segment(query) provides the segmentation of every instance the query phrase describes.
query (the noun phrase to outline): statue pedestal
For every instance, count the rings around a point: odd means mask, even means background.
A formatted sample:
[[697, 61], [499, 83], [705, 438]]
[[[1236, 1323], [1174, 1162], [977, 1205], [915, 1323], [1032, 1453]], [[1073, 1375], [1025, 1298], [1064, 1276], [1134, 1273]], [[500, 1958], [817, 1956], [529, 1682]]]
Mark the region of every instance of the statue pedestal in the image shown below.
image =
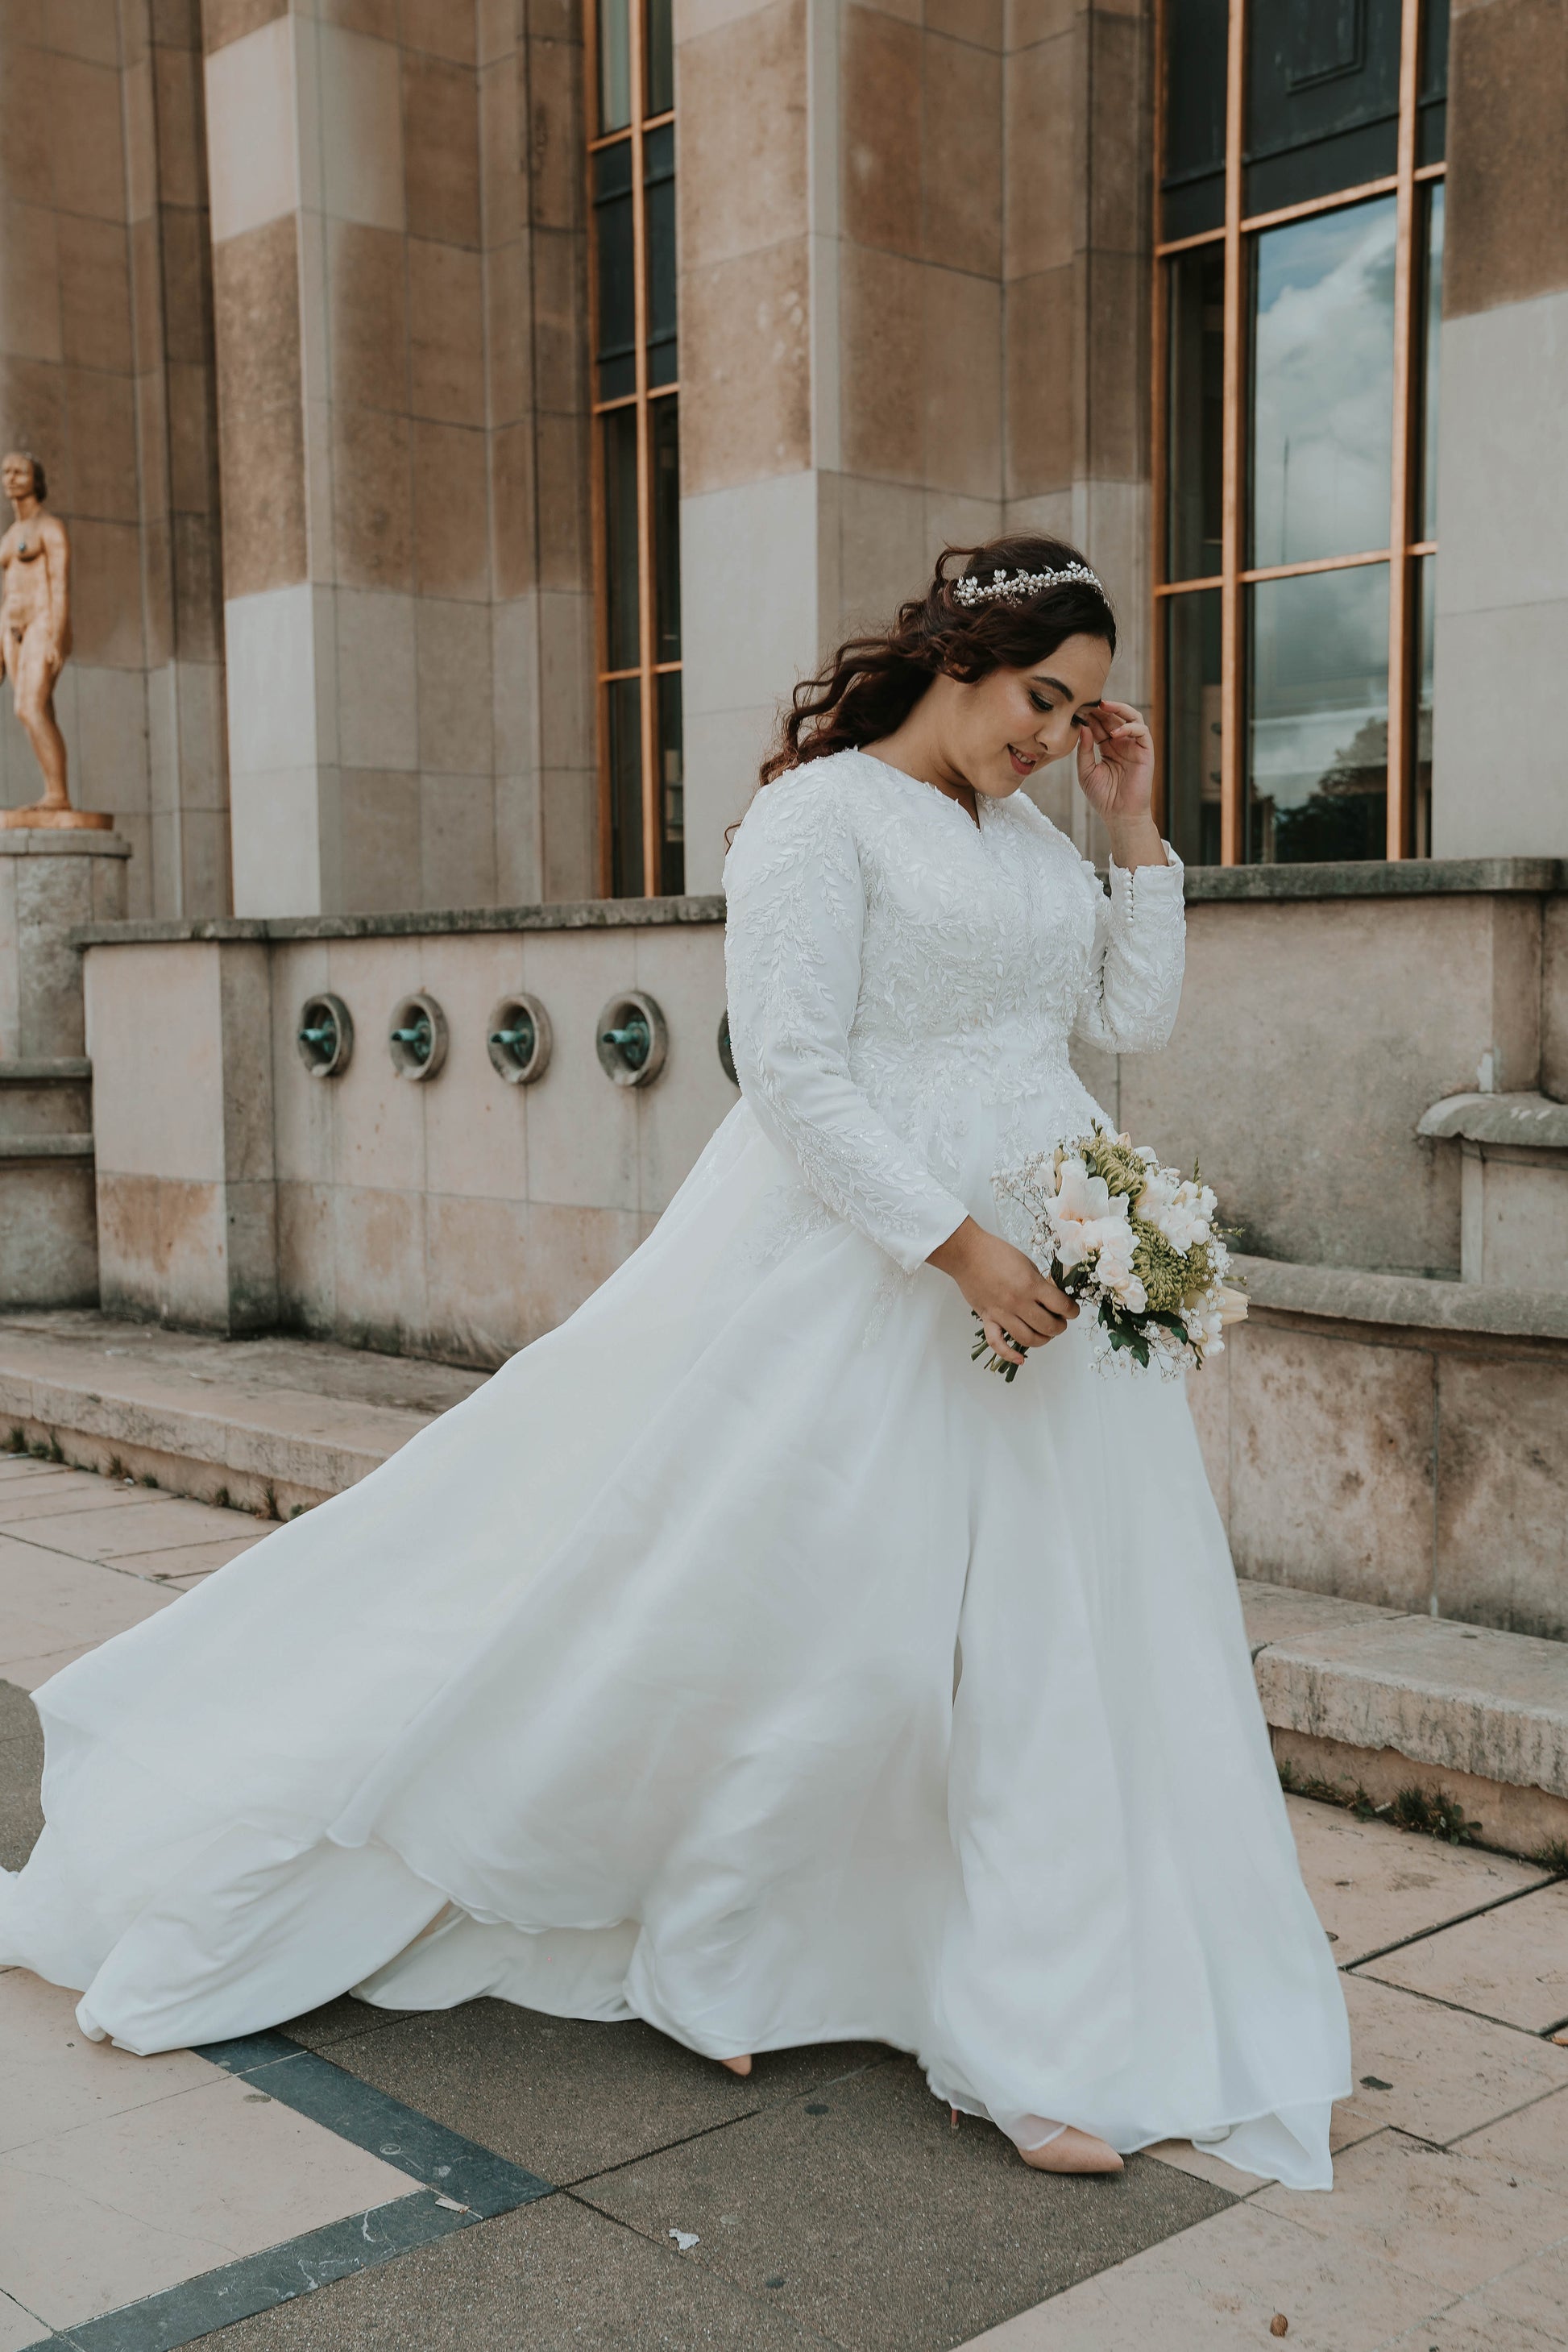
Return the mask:
[[129, 842], [96, 826], [22, 826], [0, 825], [0, 1306], [89, 1306], [98, 1304], [98, 1262], [89, 1063], [85, 1056], [81, 957], [69, 940], [77, 925], [124, 917]]
[[113, 817], [107, 814], [82, 811], [70, 807], [57, 808], [39, 803], [0, 811], [0, 829], [113, 831]]

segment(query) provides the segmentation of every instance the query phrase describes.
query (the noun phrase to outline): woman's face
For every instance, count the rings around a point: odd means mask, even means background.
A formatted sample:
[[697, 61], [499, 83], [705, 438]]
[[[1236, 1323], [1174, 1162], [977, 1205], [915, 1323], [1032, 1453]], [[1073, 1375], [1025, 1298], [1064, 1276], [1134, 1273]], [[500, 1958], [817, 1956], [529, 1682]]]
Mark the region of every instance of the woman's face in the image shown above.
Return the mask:
[[943, 750], [956, 771], [978, 793], [999, 799], [1007, 796], [1034, 773], [1076, 749], [1082, 714], [1100, 702], [1111, 663], [1110, 647], [1098, 636], [1079, 634], [1068, 637], [1051, 654], [1026, 669], [997, 669], [973, 685], [943, 679]]

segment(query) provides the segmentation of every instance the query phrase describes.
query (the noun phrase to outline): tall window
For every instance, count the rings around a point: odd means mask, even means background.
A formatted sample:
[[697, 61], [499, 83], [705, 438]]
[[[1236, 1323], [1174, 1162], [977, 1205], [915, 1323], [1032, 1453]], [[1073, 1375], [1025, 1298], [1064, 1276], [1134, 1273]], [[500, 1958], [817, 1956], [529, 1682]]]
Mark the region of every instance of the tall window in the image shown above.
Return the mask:
[[590, 100], [589, 179], [594, 351], [594, 499], [598, 630], [597, 684], [601, 813], [601, 888], [614, 897], [681, 892], [684, 887], [672, 0], [585, 0]]
[[1156, 659], [1163, 729], [1167, 829], [1187, 858], [1225, 863], [1399, 857], [1428, 852], [1438, 320], [1443, 246], [1447, 0], [1158, 0], [1163, 88], [1159, 119], [1154, 344]]

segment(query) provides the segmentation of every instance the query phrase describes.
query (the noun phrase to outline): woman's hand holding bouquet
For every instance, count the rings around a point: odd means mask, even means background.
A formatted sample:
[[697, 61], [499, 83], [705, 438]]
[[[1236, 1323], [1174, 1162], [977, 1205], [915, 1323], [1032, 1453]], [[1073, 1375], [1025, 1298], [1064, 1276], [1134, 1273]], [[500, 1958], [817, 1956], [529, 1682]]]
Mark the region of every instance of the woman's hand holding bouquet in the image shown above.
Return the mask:
[[[1187, 1181], [1126, 1137], [1098, 1127], [1090, 1133], [996, 1174], [994, 1189], [1023, 1209], [1032, 1231], [1033, 1257], [1018, 1252], [1056, 1295], [1095, 1305], [1104, 1339], [1102, 1360], [1125, 1353], [1144, 1370], [1154, 1365], [1163, 1373], [1201, 1367], [1206, 1356], [1223, 1349], [1222, 1329], [1247, 1311], [1244, 1291], [1226, 1281], [1230, 1256], [1215, 1222], [1216, 1199], [1196, 1172]], [[993, 1318], [975, 1309], [984, 1334], [971, 1353], [1010, 1381], [1023, 1358], [1018, 1349], [997, 1346]], [[1038, 1342], [1004, 1318], [1002, 1333], [1026, 1347]]]

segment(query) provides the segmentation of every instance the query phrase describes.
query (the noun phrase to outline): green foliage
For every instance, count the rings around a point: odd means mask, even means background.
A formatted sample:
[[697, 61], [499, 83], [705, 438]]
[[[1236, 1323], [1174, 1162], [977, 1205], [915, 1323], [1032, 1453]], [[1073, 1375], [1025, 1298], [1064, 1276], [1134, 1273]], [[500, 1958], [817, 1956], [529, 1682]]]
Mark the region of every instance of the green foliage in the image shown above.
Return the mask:
[[1558, 1838], [1549, 1841], [1535, 1852], [1531, 1858], [1542, 1867], [1559, 1876], [1568, 1876], [1568, 1839]]
[[[1409, 1832], [1432, 1836], [1454, 1844], [1478, 1843], [1483, 1824], [1479, 1819], [1467, 1815], [1458, 1801], [1440, 1788], [1430, 1791], [1415, 1785], [1399, 1791], [1389, 1803], [1379, 1805], [1359, 1782], [1333, 1781], [1300, 1771], [1289, 1759], [1276, 1760], [1279, 1782], [1286, 1791], [1351, 1810], [1360, 1820], [1383, 1819]], [[1547, 1860], [1548, 1848], [1538, 1858], [1544, 1867], [1559, 1867], [1568, 1875], [1568, 1843], [1558, 1841], [1561, 1861], [1555, 1865]]]
[[1478, 1819], [1467, 1815], [1459, 1802], [1441, 1789], [1428, 1790], [1414, 1785], [1399, 1791], [1387, 1810], [1387, 1816], [1397, 1827], [1436, 1837], [1455, 1845], [1478, 1843], [1482, 1824]]
[[1334, 1782], [1314, 1774], [1303, 1774], [1288, 1759], [1276, 1763], [1281, 1786], [1286, 1791], [1352, 1811], [1360, 1821], [1376, 1817], [1378, 1809], [1371, 1796], [1360, 1783]]

